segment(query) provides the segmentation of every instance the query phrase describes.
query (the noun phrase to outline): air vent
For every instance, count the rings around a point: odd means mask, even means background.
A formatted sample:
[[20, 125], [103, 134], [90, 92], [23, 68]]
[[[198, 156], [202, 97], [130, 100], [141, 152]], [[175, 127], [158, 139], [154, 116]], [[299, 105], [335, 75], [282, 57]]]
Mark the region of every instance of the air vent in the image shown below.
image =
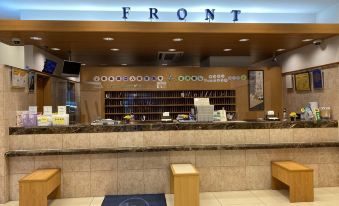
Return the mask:
[[184, 52], [158, 52], [158, 61], [161, 63], [168, 63], [173, 62], [178, 60], [183, 56]]

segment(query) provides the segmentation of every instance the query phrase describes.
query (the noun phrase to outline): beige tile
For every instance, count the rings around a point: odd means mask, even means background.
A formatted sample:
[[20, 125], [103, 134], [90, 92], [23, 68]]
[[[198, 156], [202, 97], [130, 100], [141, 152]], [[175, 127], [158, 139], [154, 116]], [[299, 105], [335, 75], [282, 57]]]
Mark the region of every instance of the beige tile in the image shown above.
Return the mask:
[[143, 169], [144, 167], [144, 153], [122, 153], [118, 154], [118, 169], [121, 170], [130, 170]]
[[130, 194], [128, 195], [135, 194], [142, 194], [145, 192], [144, 185], [144, 171], [142, 170], [124, 170], [123, 172], [119, 172], [118, 175], [118, 194]]
[[65, 134], [63, 137], [63, 148], [66, 149], [87, 148], [91, 147], [90, 146], [90, 142], [89, 135], [88, 133], [83, 133], [81, 134]]
[[85, 198], [75, 198], [59, 199], [51, 200], [49, 204], [49, 206], [89, 206], [93, 200], [93, 198], [92, 197], [89, 197]]
[[246, 150], [246, 165], [253, 166], [259, 166], [263, 165], [270, 166], [272, 161], [278, 161], [293, 160], [294, 156], [293, 150], [289, 149], [272, 149], [256, 150], [252, 149], [254, 150]]
[[144, 153], [144, 168], [147, 169], [169, 169], [169, 163], [170, 165], [169, 156], [169, 152], [151, 152], [147, 153], [148, 152]]
[[194, 151], [173, 151], [175, 152], [170, 152], [170, 162], [171, 164], [175, 163], [179, 164], [180, 163], [189, 163], [195, 165], [196, 161], [196, 152]]
[[219, 201], [222, 205], [222, 206], [231, 205], [246, 205], [244, 204], [255, 205], [263, 203], [249, 191], [233, 191], [231, 192], [220, 192], [214, 193], [214, 195]]
[[318, 153], [319, 157], [319, 162], [320, 164], [333, 163], [339, 163], [339, 148], [335, 147], [336, 148], [318, 148], [316, 149]]
[[118, 183], [117, 176], [117, 171], [92, 171], [91, 174], [91, 187], [90, 185], [91, 191], [91, 196], [96, 197], [98, 197], [108, 195], [116, 195], [117, 193], [117, 187]]
[[200, 174], [200, 191], [203, 192], [207, 192], [220, 191], [222, 186], [222, 181], [220, 181], [222, 177], [221, 170], [221, 168], [219, 167], [208, 167], [206, 168], [198, 168], [198, 170]]
[[14, 174], [31, 173], [33, 170], [34, 172], [34, 157], [11, 157], [9, 160], [9, 170], [10, 174]]
[[5, 157], [4, 158], [4, 153], [2, 152], [0, 152], [0, 177], [5, 176], [7, 173], [7, 165], [6, 161], [7, 161]]
[[63, 172], [62, 188], [63, 192], [63, 197], [67, 198], [74, 197], [89, 197], [90, 195], [90, 185], [91, 181], [90, 176], [90, 172]]
[[297, 128], [293, 129], [293, 134], [294, 142], [315, 142], [319, 141], [319, 138], [317, 136], [317, 129], [315, 128]]
[[264, 203], [267, 205], [276, 205], [281, 206], [286, 205], [297, 205], [301, 203], [290, 204], [288, 193], [288, 191], [276, 190], [253, 190], [255, 191], [251, 191], [254, 195]]
[[214, 196], [212, 192], [208, 192], [204, 193], [200, 193], [200, 206], [221, 206], [221, 204], [219, 202]]
[[94, 154], [90, 156], [90, 163], [91, 171], [116, 171], [118, 167], [118, 165], [117, 154]]
[[105, 197], [94, 197], [92, 202], [91, 202], [90, 206], [102, 206], [102, 205], [104, 198]]
[[169, 193], [170, 189], [170, 184], [169, 169], [147, 169], [149, 170], [144, 170], [144, 183], [145, 193], [148, 194], [154, 194], [165, 193]]
[[244, 144], [246, 140], [245, 138], [245, 134], [244, 130], [220, 130], [219, 132], [221, 144]]
[[35, 141], [35, 149], [62, 149], [63, 139], [63, 135], [61, 134], [41, 134], [37, 135], [34, 135]]
[[221, 176], [222, 174], [220, 181], [222, 182], [222, 186], [221, 191], [233, 191], [246, 190], [246, 170], [245, 166], [241, 166], [243, 167], [221, 167]]
[[293, 141], [293, 129], [270, 129], [270, 143], [292, 143]]
[[194, 144], [195, 136], [194, 138], [195, 133], [194, 130], [181, 130], [179, 131], [170, 131], [170, 145], [189, 145]]
[[246, 175], [247, 189], [269, 189], [271, 186], [271, 170], [270, 166], [247, 166], [246, 169]]
[[269, 129], [252, 129], [250, 130], [244, 130], [245, 134], [246, 142], [248, 144], [268, 144], [270, 140], [269, 135]]
[[319, 187], [325, 187], [338, 186], [339, 184], [339, 164], [320, 164], [319, 167]]
[[319, 143], [321, 141], [337, 141], [339, 140], [338, 135], [338, 128], [318, 128], [317, 131], [318, 138], [319, 140], [318, 139]]
[[224, 150], [222, 151], [221, 152], [221, 166], [245, 166], [246, 160], [246, 151], [244, 150]]
[[170, 132], [168, 131], [145, 131], [143, 134], [144, 142], [144, 146], [160, 146], [169, 145], [169, 137]]
[[6, 182], [5, 184], [5, 178], [4, 176], [0, 176], [0, 205], [6, 202], [7, 201], [5, 197], [6, 194], [5, 193], [6, 185], [5, 187]]
[[319, 150], [316, 148], [302, 148], [298, 149], [294, 149], [294, 160], [299, 163], [304, 164], [316, 164], [321, 163], [320, 160]]
[[193, 143], [197, 145], [219, 145], [220, 143], [220, 134], [219, 130], [194, 130], [194, 141]]
[[10, 135], [9, 138], [9, 148], [12, 150], [27, 150], [34, 149], [34, 135]]
[[62, 156], [38, 156], [36, 157], [35, 158], [35, 169], [39, 169], [54, 168], [62, 168]]
[[118, 135], [118, 147], [139, 147], [143, 146], [143, 132], [119, 132]]
[[10, 175], [9, 176], [9, 199], [13, 201], [17, 201], [19, 198], [19, 183], [18, 183], [20, 179], [29, 174], [12, 174]]
[[63, 157], [63, 170], [67, 172], [74, 171], [90, 171], [90, 155], [66, 155], [64, 156]]
[[90, 133], [90, 147], [93, 148], [113, 148], [117, 147], [117, 141], [118, 133], [114, 132], [110, 133]]
[[208, 167], [219, 166], [221, 165], [220, 156], [220, 151], [197, 151], [196, 154], [196, 166], [199, 167]]

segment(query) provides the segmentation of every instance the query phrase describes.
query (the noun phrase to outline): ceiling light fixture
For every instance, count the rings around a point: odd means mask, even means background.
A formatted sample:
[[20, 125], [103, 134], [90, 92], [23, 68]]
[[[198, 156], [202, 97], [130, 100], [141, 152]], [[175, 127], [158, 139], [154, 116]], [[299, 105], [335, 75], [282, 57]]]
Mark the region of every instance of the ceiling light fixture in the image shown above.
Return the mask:
[[177, 50], [175, 49], [170, 49], [167, 51], [174, 52]]
[[51, 50], [56, 51], [60, 51], [60, 49], [58, 48], [51, 48]]
[[245, 39], [241, 39], [238, 41], [242, 42], [246, 42], [250, 40], [251, 39], [243, 38]]
[[81, 66], [86, 66], [86, 64], [84, 63], [82, 63]]
[[280, 52], [285, 51], [287, 49], [278, 49], [275, 51]]
[[32, 40], [34, 40], [39, 41], [43, 39], [40, 37], [34, 36], [29, 38]]
[[113, 41], [115, 39], [111, 37], [104, 37], [103, 40], [108, 41]]
[[227, 52], [233, 50], [231, 49], [227, 48], [223, 50], [223, 51]]
[[113, 48], [109, 50], [113, 51], [119, 51], [119, 49], [117, 48]]
[[162, 64], [162, 66], [167, 66], [169, 64], [164, 64], [166, 63]]
[[314, 40], [312, 39], [305, 39], [301, 41], [305, 42], [309, 42]]
[[122, 66], [126, 66], [128, 65], [124, 63], [122, 64], [120, 65]]
[[174, 38], [173, 41], [175, 42], [179, 42], [183, 41], [183, 38]]

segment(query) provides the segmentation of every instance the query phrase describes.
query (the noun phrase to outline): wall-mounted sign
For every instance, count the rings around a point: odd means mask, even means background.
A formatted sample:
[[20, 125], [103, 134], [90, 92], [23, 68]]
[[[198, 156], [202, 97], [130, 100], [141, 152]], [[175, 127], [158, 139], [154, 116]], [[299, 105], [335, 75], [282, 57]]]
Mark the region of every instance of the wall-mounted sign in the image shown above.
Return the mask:
[[264, 71], [262, 70], [254, 71], [256, 70], [252, 70], [248, 71], [248, 79], [249, 103], [249, 110], [252, 111], [259, 111], [264, 110]]
[[309, 91], [311, 90], [310, 81], [310, 77], [309, 72], [305, 72], [305, 73], [296, 74], [295, 77], [295, 83], [296, 91]]

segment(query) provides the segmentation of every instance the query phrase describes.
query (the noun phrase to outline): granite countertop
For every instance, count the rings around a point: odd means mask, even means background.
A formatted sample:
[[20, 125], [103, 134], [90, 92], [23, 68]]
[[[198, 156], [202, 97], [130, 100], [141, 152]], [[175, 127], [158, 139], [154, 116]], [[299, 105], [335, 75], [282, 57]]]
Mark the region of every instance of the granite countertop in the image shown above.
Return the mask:
[[77, 133], [96, 133], [119, 132], [147, 131], [157, 131], [180, 130], [220, 130], [243, 129], [274, 129], [297, 128], [323, 128], [338, 127], [338, 120], [330, 120], [328, 121], [321, 121], [317, 122], [301, 121], [292, 122], [288, 121], [285, 122], [279, 121], [274, 122], [270, 121], [232, 121], [220, 123], [221, 122], [211, 123], [163, 123], [159, 122], [153, 123], [146, 123], [124, 124], [108, 126], [101, 126], [79, 125], [64, 126], [52, 127], [9, 127], [9, 135], [41, 134], [54, 134]]
[[9, 151], [5, 153], [5, 157], [31, 156], [38, 156], [61, 155], [68, 155], [91, 154], [97, 154], [116, 153], [139, 152], [153, 152], [176, 151], [190, 151], [213, 150], [237, 150], [260, 149], [272, 149], [295, 148], [309, 148], [332, 147], [339, 147], [339, 142], [314, 142], [312, 143], [290, 143], [268, 144], [238, 144], [232, 145], [228, 144], [222, 145], [194, 145], [172, 146], [162, 146], [140, 147], [130, 147], [108, 148], [103, 148], [81, 149], [58, 149], [36, 150], [15, 150]]

